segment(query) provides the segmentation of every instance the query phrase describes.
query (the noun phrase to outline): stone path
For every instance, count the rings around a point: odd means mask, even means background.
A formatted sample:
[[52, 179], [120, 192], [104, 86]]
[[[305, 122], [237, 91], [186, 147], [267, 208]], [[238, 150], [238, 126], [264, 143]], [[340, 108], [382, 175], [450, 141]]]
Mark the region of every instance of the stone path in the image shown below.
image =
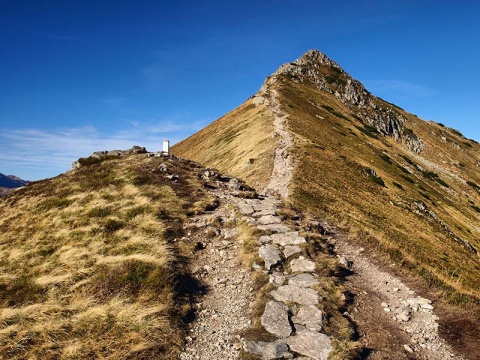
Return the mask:
[[[235, 178], [226, 184], [224, 179], [212, 181], [207, 188], [219, 199], [219, 207], [205, 215], [194, 217], [187, 226], [189, 240], [197, 243], [192, 274], [207, 287], [206, 295], [200, 297], [196, 305], [196, 317], [191, 326], [186, 348], [180, 356], [181, 360], [200, 359], [237, 359], [242, 349], [263, 359], [327, 359], [332, 350], [332, 340], [322, 332], [324, 314], [318, 307], [320, 301], [315, 287], [321, 280], [317, 274], [315, 262], [302, 256], [302, 246], [307, 240], [283, 222], [278, 213], [281, 205], [278, 199], [266, 196], [258, 199], [245, 199], [238, 196], [241, 185]], [[431, 359], [435, 360], [460, 359], [438, 335], [438, 318], [433, 314], [434, 306], [428, 299], [419, 296], [394, 276], [383, 271], [366, 257], [362, 249], [350, 242], [345, 234], [328, 225], [319, 223], [320, 227], [335, 230], [323, 237], [334, 245], [342, 265], [354, 271], [348, 281], [355, 296], [352, 314], [344, 314], [358, 324], [361, 335], [360, 339], [369, 351], [368, 359]], [[253, 292], [252, 272], [242, 267], [240, 256], [241, 243], [237, 238], [236, 222], [244, 220], [266, 234], [258, 238], [258, 255], [262, 260], [261, 264], [254, 264], [255, 269], [268, 275], [272, 289], [266, 296], [266, 303], [260, 318], [261, 325], [273, 340], [267, 341], [247, 341], [239, 336], [243, 331], [252, 327], [251, 306], [256, 296]], [[362, 301], [368, 303], [360, 307]]]
[[265, 272], [269, 271], [270, 283], [275, 287], [270, 293], [271, 298], [266, 304], [265, 309], [261, 317], [261, 324], [266, 331], [276, 337], [275, 341], [263, 342], [246, 341], [244, 347], [246, 351], [259, 356], [263, 359], [294, 358], [313, 359], [327, 359], [332, 348], [330, 338], [322, 333], [323, 312], [316, 306], [319, 302], [318, 294], [314, 287], [320, 281], [315, 273], [315, 263], [300, 255], [302, 251], [299, 245], [306, 243], [306, 239], [280, 222], [277, 213], [279, 205], [279, 200], [267, 198], [263, 200], [244, 200], [239, 206], [240, 211], [247, 221], [263, 230], [270, 230], [274, 234], [261, 236], [259, 240], [259, 255], [264, 261], [263, 267]]
[[[322, 331], [323, 312], [315, 306], [319, 303], [317, 292], [313, 288], [318, 282], [314, 262], [302, 257], [299, 245], [307, 242], [304, 238], [284, 224], [277, 214], [280, 204], [279, 200], [267, 197], [260, 199], [245, 199], [235, 196], [236, 192], [217, 181], [211, 181], [210, 191], [219, 199], [220, 206], [208, 214], [195, 217], [185, 226], [189, 240], [197, 243], [192, 274], [207, 287], [205, 295], [200, 297], [196, 305], [196, 317], [191, 325], [186, 347], [179, 357], [183, 360], [198, 359], [238, 359], [241, 348], [264, 359], [290, 358], [307, 359], [326, 359], [331, 349], [331, 341]], [[251, 272], [243, 268], [239, 259], [239, 249], [241, 245], [237, 239], [237, 228], [227, 226], [238, 222], [234, 208], [238, 209], [243, 220], [270, 234], [258, 238], [259, 256], [265, 263], [257, 266], [257, 270], [270, 274], [270, 281], [274, 287], [261, 318], [261, 325], [277, 339], [269, 342], [255, 342], [242, 340], [239, 335], [241, 331], [251, 327], [250, 305], [255, 298], [252, 289]], [[236, 188], [239, 182], [233, 181]]]

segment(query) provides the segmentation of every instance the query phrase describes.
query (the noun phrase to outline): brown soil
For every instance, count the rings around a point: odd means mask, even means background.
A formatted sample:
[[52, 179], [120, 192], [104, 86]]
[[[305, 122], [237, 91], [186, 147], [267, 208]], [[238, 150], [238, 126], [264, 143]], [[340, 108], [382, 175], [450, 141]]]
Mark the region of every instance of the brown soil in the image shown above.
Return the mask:
[[440, 326], [439, 330], [442, 337], [446, 339], [453, 348], [456, 351], [467, 359], [476, 360], [480, 359], [479, 343], [480, 327], [479, 321], [474, 316], [474, 315], [466, 311], [444, 305], [439, 305], [437, 313], [440, 318], [439, 322]]
[[[453, 308], [448, 308], [439, 304], [429, 291], [418, 282], [413, 282], [398, 276], [385, 259], [376, 257], [374, 252], [355, 243], [342, 231], [335, 229], [335, 233], [330, 240], [335, 243], [337, 253], [352, 261], [351, 274], [346, 277], [346, 284], [353, 295], [350, 314], [352, 321], [357, 325], [359, 338], [365, 349], [362, 355], [362, 359], [480, 359], [478, 352], [478, 341], [479, 327], [473, 320], [471, 315]], [[435, 311], [431, 312], [412, 312], [409, 322], [401, 322], [394, 319], [394, 306], [390, 306], [392, 312], [385, 312], [381, 303], [396, 304], [401, 304], [403, 299], [418, 296], [434, 300]]]

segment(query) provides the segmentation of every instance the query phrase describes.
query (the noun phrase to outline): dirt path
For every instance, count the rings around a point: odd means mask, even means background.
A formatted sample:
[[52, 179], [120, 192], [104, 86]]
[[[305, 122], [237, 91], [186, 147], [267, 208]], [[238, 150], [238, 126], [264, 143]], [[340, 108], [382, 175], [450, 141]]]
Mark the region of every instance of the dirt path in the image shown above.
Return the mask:
[[284, 126], [288, 116], [281, 110], [277, 99], [278, 95], [275, 90], [270, 90], [270, 107], [274, 116], [275, 116], [274, 125], [275, 134], [278, 136], [277, 147], [275, 151], [273, 171], [272, 172], [269, 183], [263, 192], [266, 193], [272, 193], [276, 195], [279, 195], [284, 198], [288, 198], [289, 191], [288, 187], [292, 177], [293, 171], [293, 166], [289, 151], [293, 144], [293, 137], [289, 132], [285, 130]]
[[227, 207], [232, 201], [231, 196], [216, 192], [220, 200], [220, 206], [215, 211], [203, 216], [196, 217], [193, 221], [186, 225], [190, 230], [191, 240], [197, 243], [197, 250], [194, 256], [194, 262], [192, 270], [193, 275], [206, 286], [206, 294], [199, 298], [195, 309], [196, 317], [191, 326], [190, 334], [187, 338], [187, 346], [179, 358], [183, 360], [200, 359], [221, 359], [230, 360], [237, 359], [241, 349], [242, 343], [238, 333], [251, 325], [249, 305], [252, 298], [251, 289], [252, 283], [249, 272], [245, 270], [240, 262], [238, 250], [240, 246], [235, 237], [237, 229], [223, 226], [234, 221], [234, 213]]
[[354, 296], [353, 313], [348, 315], [358, 324], [362, 341], [369, 354], [368, 359], [431, 359], [435, 360], [456, 359], [463, 359], [461, 356], [454, 354], [453, 350], [444, 340], [439, 337], [437, 317], [434, 312], [434, 306], [431, 301], [418, 295], [398, 278], [386, 272], [369, 260], [363, 249], [350, 241], [346, 235], [338, 231], [333, 238], [336, 243], [336, 250], [338, 255], [343, 257], [343, 262], [347, 261], [351, 262], [352, 275], [348, 277], [348, 283]]

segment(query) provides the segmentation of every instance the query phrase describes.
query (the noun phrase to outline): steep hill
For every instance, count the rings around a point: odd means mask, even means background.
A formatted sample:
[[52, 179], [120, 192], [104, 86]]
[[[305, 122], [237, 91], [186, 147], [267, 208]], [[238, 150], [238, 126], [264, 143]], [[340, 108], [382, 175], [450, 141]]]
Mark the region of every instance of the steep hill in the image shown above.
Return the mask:
[[[267, 78], [260, 91], [239, 107], [197, 133], [173, 147], [174, 153], [218, 168], [222, 171], [246, 179], [260, 191], [277, 192], [287, 197], [297, 207], [314, 217], [320, 217], [349, 229], [360, 244], [388, 257], [390, 264], [411, 277], [418, 277], [446, 302], [478, 311], [480, 303], [480, 220], [480, 145], [457, 131], [431, 121], [425, 121], [393, 104], [374, 96], [334, 62], [318, 51], [312, 49], [294, 62], [281, 66], [276, 73]], [[280, 184], [286, 180], [288, 186], [287, 191]]]

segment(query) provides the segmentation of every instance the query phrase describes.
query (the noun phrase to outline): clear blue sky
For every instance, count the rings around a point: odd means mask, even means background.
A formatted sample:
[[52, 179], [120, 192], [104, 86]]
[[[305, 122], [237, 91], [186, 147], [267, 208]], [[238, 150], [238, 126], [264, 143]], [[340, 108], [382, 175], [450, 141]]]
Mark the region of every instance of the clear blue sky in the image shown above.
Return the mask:
[[376, 95], [400, 106], [424, 119], [437, 121], [459, 130], [468, 138], [480, 140], [480, 5], [475, 1], [381, 1], [257, 0], [185, 1], [99, 0], [95, 1], [57, 0], [0, 0], [0, 172], [32, 180], [54, 176], [69, 169], [71, 162], [96, 150], [124, 149], [136, 145], [146, 146], [148, 150], [159, 150], [163, 139], [170, 139], [172, 143], [181, 140], [242, 103], [259, 89], [265, 78], [283, 63], [295, 60], [312, 47], [324, 52]]

